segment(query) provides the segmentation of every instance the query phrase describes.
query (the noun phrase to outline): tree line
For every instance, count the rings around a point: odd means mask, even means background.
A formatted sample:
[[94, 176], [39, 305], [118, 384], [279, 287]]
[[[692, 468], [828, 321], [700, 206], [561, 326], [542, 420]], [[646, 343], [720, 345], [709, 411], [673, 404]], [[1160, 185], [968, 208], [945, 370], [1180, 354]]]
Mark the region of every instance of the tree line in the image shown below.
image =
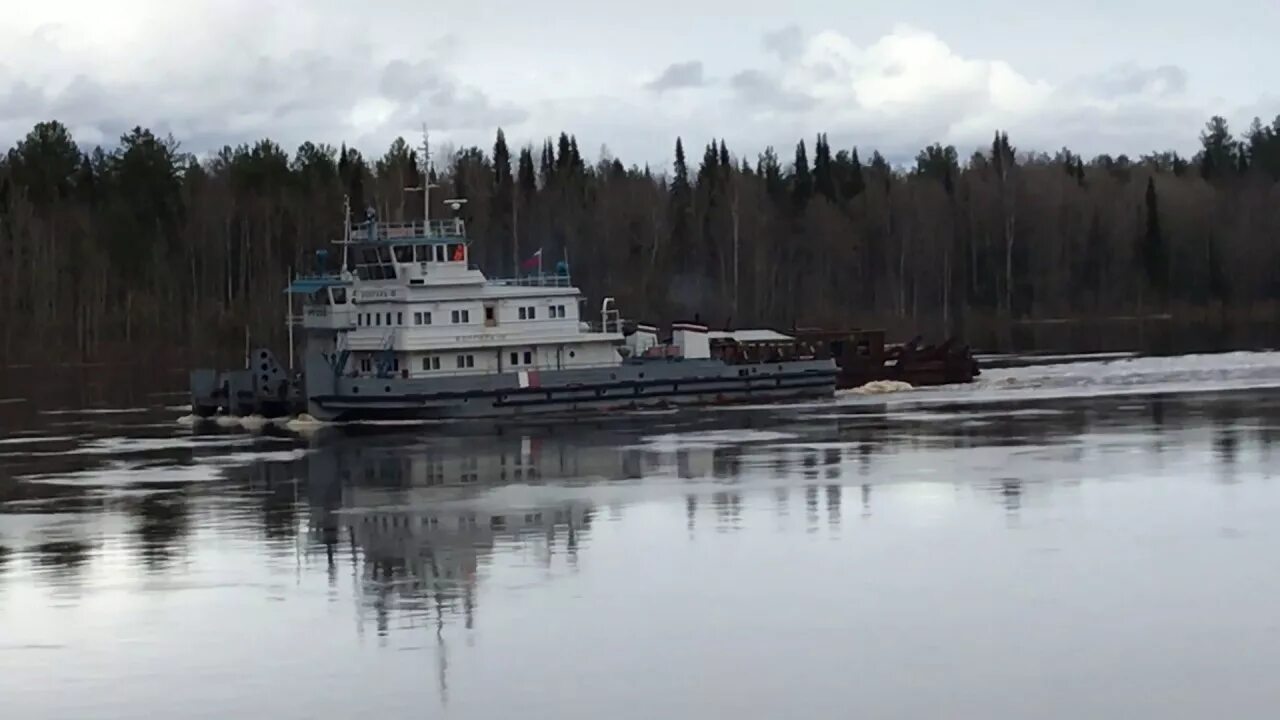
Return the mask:
[[[698, 152], [676, 139], [671, 171], [625, 164], [606, 151], [590, 164], [567, 132], [538, 146], [510, 147], [500, 129], [491, 149], [464, 146], [432, 162], [433, 216], [444, 216], [446, 196], [464, 197], [473, 258], [490, 276], [514, 273], [539, 248], [548, 262], [565, 261], [592, 304], [613, 295], [629, 317], [661, 321], [698, 316], [711, 324], [848, 327], [878, 323], [905, 335], [920, 327], [962, 333], [977, 322], [1195, 312], [1246, 313], [1280, 300], [1280, 116], [1268, 126], [1257, 120], [1237, 138], [1222, 117], [1213, 117], [1200, 134], [1200, 151], [1187, 159], [1174, 152], [1085, 158], [1065, 148], [1052, 154], [1017, 149], [1006, 133], [996, 132], [990, 146], [963, 159], [954, 146], [930, 145], [906, 165], [892, 166], [881, 153], [831, 147], [825, 135], [799, 141], [787, 159], [771, 147], [752, 158], [711, 140]], [[224, 149], [202, 159], [183, 152], [176, 140], [135, 127], [113, 148], [82, 149], [62, 123], [40, 122], [0, 159], [0, 365], [42, 358], [120, 358], [155, 351], [239, 353], [247, 328], [260, 343], [283, 340], [286, 274], [315, 266], [315, 253], [341, 235], [343, 197], [389, 221], [422, 217], [422, 194], [405, 190], [420, 183], [418, 150], [398, 138], [380, 158], [366, 158], [357, 149], [306, 142], [291, 154], [270, 139]]]

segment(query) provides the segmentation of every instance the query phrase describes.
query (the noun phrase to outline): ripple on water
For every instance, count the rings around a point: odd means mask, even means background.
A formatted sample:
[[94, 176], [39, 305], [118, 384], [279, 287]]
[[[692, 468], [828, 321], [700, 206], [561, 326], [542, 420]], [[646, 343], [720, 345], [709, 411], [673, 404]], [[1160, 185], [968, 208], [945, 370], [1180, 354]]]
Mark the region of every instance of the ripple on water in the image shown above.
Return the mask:
[[132, 414], [152, 412], [155, 408], [141, 407], [136, 407], [132, 408], [66, 408], [47, 410], [40, 410], [38, 414], [52, 416], [77, 415], [107, 415]]

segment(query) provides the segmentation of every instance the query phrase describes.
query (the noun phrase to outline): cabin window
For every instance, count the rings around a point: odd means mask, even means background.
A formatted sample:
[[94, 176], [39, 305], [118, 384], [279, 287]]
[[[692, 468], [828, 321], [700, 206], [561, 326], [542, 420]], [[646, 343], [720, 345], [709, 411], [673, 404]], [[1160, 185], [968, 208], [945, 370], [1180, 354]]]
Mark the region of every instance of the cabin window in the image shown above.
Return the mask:
[[414, 247], [415, 260], [420, 263], [424, 263], [430, 261], [430, 246], [426, 245], [418, 245]]
[[518, 316], [520, 320], [527, 320], [527, 310], [524, 306], [518, 308]]
[[398, 357], [393, 357], [391, 361], [391, 372], [399, 372], [399, 364]]
[[485, 318], [486, 322], [493, 322], [495, 319], [495, 311], [493, 306], [485, 306], [484, 310], [485, 312]]
[[345, 305], [347, 301], [346, 298], [346, 288], [331, 288], [333, 304], [336, 305]]
[[435, 261], [441, 263], [445, 262], [445, 249], [443, 245], [434, 245], [435, 253]]
[[414, 312], [414, 325], [422, 325], [422, 312]]
[[422, 370], [426, 371], [435, 370], [440, 370], [441, 368], [440, 358], [438, 357], [423, 357], [422, 362]]
[[403, 312], [397, 312], [397, 322], [396, 324], [401, 326], [404, 324], [403, 317]]
[[374, 315], [375, 323], [377, 326], [381, 326], [381, 320], [382, 316], [381, 313], [375, 313]]
[[519, 365], [519, 356], [518, 352], [510, 352], [510, 365], [515, 366]]
[[528, 320], [536, 320], [536, 307], [528, 307]]
[[378, 246], [376, 249], [379, 262], [383, 264], [389, 264], [392, 262], [390, 248], [386, 246]]
[[453, 324], [459, 324], [461, 320], [459, 319], [461, 318], [460, 311], [454, 309], [451, 314], [451, 320]]
[[386, 325], [391, 326], [392, 324], [392, 313], [388, 312], [386, 314]]
[[393, 248], [396, 261], [402, 263], [408, 263], [413, 262], [413, 247], [406, 245], [398, 245]]
[[456, 357], [457, 368], [461, 369], [474, 367], [474, 355], [460, 355]]
[[367, 373], [372, 371], [372, 361], [370, 357], [366, 356], [361, 358], [360, 363], [360, 367], [361, 371]]
[[448, 246], [449, 258], [451, 262], [466, 262], [466, 252], [465, 245], [461, 244], [449, 244]]
[[363, 326], [364, 324], [364, 315], [359, 313], [357, 315], [358, 325]]
[[423, 324], [428, 325], [432, 324], [432, 316], [431, 312], [423, 312]]
[[523, 359], [525, 365], [531, 365], [533, 362], [532, 355], [531, 351], [525, 351]]
[[558, 312], [558, 317], [562, 319], [566, 317], [566, 309], [564, 305], [557, 306]]

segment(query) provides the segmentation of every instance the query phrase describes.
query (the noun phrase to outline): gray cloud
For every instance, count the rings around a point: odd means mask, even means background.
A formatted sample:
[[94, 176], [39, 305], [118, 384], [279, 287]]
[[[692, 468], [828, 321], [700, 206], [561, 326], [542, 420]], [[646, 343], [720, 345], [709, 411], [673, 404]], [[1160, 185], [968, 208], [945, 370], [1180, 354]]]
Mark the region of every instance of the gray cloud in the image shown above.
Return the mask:
[[700, 87], [705, 84], [703, 65], [701, 61], [690, 61], [671, 64], [655, 79], [645, 84], [645, 88], [659, 93], [678, 89]]
[[812, 107], [817, 103], [814, 98], [803, 93], [785, 88], [778, 79], [759, 70], [749, 69], [740, 72], [731, 77], [729, 84], [739, 101], [751, 107], [791, 112], [802, 111]]
[[382, 147], [398, 134], [414, 133], [424, 120], [441, 133], [491, 133], [496, 126], [523, 122], [528, 110], [495, 100], [481, 90], [458, 81], [442, 64], [431, 60], [376, 62], [364, 47], [326, 52], [305, 49], [284, 56], [248, 58], [224, 63], [215, 71], [198, 68], [192, 71], [135, 78], [127, 82], [107, 81], [80, 73], [64, 84], [32, 82], [0, 71], [0, 135], [6, 143], [21, 137], [37, 122], [56, 118], [71, 127], [79, 142], [109, 144], [135, 124], [173, 133], [191, 151], [200, 153], [269, 136], [289, 148], [306, 140], [335, 143], [364, 140]]
[[1185, 92], [1188, 84], [1188, 74], [1185, 69], [1172, 65], [1164, 65], [1148, 68], [1130, 64], [1125, 64], [1113, 67], [1099, 74], [1083, 79], [1088, 89], [1098, 96], [1109, 98], [1137, 95], [1168, 96], [1179, 95]]
[[803, 51], [805, 39], [800, 27], [793, 24], [765, 34], [762, 41], [765, 50], [775, 55], [784, 62], [795, 60]]

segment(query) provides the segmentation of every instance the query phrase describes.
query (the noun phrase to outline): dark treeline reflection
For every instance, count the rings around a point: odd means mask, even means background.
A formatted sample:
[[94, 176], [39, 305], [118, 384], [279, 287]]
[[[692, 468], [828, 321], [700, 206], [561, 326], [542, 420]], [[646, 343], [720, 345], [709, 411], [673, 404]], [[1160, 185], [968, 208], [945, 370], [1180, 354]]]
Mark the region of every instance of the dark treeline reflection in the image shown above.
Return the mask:
[[185, 545], [190, 530], [189, 519], [189, 501], [183, 491], [148, 494], [132, 505], [131, 510], [136, 519], [135, 529], [138, 551], [145, 566], [150, 570], [157, 570], [165, 567], [186, 550]]
[[[198, 556], [197, 538], [224, 533], [257, 541], [263, 555], [278, 556], [285, 545], [311, 558], [333, 588], [350, 578], [365, 616], [383, 633], [407, 623], [479, 622], [481, 586], [493, 572], [511, 572], [508, 565], [537, 570], [538, 582], [552, 582], [592, 562], [592, 537], [605, 523], [627, 523], [636, 505], [663, 499], [674, 506], [678, 532], [695, 542], [723, 533], [797, 530], [841, 535], [876, 517], [877, 502], [899, 502], [896, 483], [941, 483], [973, 489], [981, 500], [1014, 516], [1044, 505], [1049, 494], [1089, 479], [1109, 480], [1146, 474], [1154, 467], [1188, 461], [1182, 450], [1195, 445], [1211, 458], [1213, 479], [1237, 483], [1266, 457], [1280, 419], [1275, 397], [1213, 396], [1065, 399], [1049, 410], [1044, 403], [887, 409], [848, 406], [842, 412], [708, 420], [705, 415], [656, 427], [627, 425], [512, 429], [480, 434], [473, 428], [434, 430], [428, 434], [353, 434], [335, 429], [318, 435], [306, 456], [228, 468], [220, 479], [196, 484], [148, 482], [107, 486], [114, 500], [82, 484], [76, 496], [0, 504], [0, 532], [7, 513], [52, 520], [0, 552], [0, 583], [20, 568], [53, 585], [75, 587], [105, 552], [145, 576], [181, 573], [180, 559]], [[52, 521], [61, 514], [91, 517], [119, 512], [129, 521], [122, 544], [94, 530]], [[188, 448], [173, 449], [173, 460], [184, 464], [206, 460], [212, 445], [195, 454]], [[163, 462], [158, 449], [143, 453], [150, 467]]]
[[[1200, 132], [1200, 151], [1189, 159], [1172, 152], [1083, 158], [1066, 147], [1051, 154], [1017, 147], [999, 131], [989, 146], [964, 158], [955, 147], [933, 144], [899, 167], [868, 147], [833, 147], [824, 134], [787, 148], [728, 148], [722, 140], [675, 141], [672, 169], [640, 167], [606, 153], [589, 163], [569, 133], [536, 146], [510, 147], [500, 130], [492, 147], [466, 147], [441, 154], [435, 165], [436, 197], [465, 196], [476, 261], [491, 274], [509, 273], [538, 248], [554, 263], [566, 259], [589, 297], [616, 296], [629, 314], [658, 321], [696, 312], [717, 323], [849, 325], [880, 321], [905, 333], [929, 327], [963, 330], [1010, 319], [1147, 315], [1169, 311], [1186, 318], [1271, 316], [1280, 290], [1275, 274], [1280, 248], [1273, 240], [1280, 213], [1273, 196], [1280, 173], [1280, 118], [1236, 134], [1217, 116]], [[416, 183], [422, 156], [401, 138], [378, 157], [307, 141], [292, 152], [267, 139], [194, 158], [176, 140], [136, 127], [112, 147], [80, 148], [63, 124], [45, 121], [0, 158], [0, 359], [137, 355], [140, 343], [170, 350], [239, 351], [246, 325], [263, 342], [281, 341], [282, 287], [288, 268], [310, 268], [313, 252], [339, 236], [343, 196], [391, 221], [422, 216], [421, 196], [403, 190]]]

